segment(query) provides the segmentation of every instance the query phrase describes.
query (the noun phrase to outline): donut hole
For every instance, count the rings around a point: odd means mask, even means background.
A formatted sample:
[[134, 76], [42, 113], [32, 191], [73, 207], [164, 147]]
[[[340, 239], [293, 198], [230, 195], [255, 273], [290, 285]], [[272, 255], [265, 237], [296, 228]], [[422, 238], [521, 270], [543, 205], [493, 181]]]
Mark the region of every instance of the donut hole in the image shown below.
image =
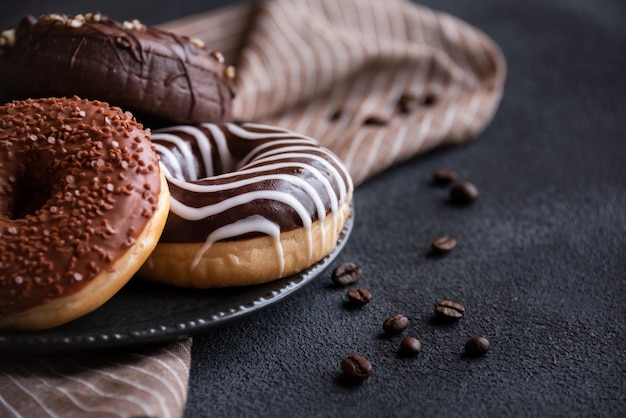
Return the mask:
[[32, 175], [19, 177], [13, 186], [13, 193], [8, 205], [9, 213], [6, 215], [12, 220], [17, 220], [22, 219], [30, 215], [35, 215], [38, 210], [42, 208], [52, 195], [52, 191], [50, 185], [45, 183], [42, 178], [37, 179]]

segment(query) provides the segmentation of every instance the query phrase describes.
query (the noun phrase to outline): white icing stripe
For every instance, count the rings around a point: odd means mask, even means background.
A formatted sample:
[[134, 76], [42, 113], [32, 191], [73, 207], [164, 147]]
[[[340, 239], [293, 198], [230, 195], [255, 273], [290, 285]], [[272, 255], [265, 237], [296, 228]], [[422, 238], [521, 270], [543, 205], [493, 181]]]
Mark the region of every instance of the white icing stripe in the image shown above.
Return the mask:
[[205, 169], [203, 173], [197, 166], [195, 158], [193, 163], [196, 168], [196, 174], [197, 178], [213, 175], [214, 171], [212, 157], [212, 146], [210, 141], [206, 135], [198, 128], [193, 126], [179, 125], [158, 131], [157, 133], [169, 131], [182, 132], [193, 137], [196, 143], [199, 148], [202, 160], [203, 161]]
[[170, 200], [170, 211], [183, 219], [191, 221], [196, 221], [224, 212], [237, 206], [249, 203], [255, 200], [270, 199], [289, 205], [299, 216], [308, 235], [308, 250], [309, 260], [312, 256], [312, 242], [311, 231], [312, 219], [302, 204], [294, 197], [286, 193], [275, 191], [260, 191], [242, 194], [219, 202], [213, 205], [206, 206], [199, 208], [194, 208], [186, 205], [171, 197]]
[[[326, 210], [323, 202], [316, 190], [311, 185], [301, 178], [284, 174], [272, 174], [270, 175], [261, 175], [227, 184], [228, 185], [203, 185], [192, 183], [183, 182], [173, 179], [168, 179], [172, 184], [185, 190], [196, 193], [213, 193], [245, 186], [264, 181], [275, 180], [281, 180], [291, 183], [305, 191], [309, 196], [313, 202], [316, 208], [318, 219], [323, 222], [326, 216]], [[328, 194], [329, 199], [331, 203], [331, 209], [334, 214], [337, 210], [337, 199], [328, 180], [321, 175], [318, 171], [309, 166], [300, 165], [301, 168], [310, 170], [315, 177], [322, 182]], [[294, 167], [294, 164], [286, 163], [284, 164], [274, 164], [272, 168]], [[321, 234], [322, 247], [325, 245], [325, 231], [322, 227]], [[174, 209], [172, 212], [180, 216]]]
[[153, 133], [152, 136], [152, 141], [159, 141], [171, 143], [175, 145], [179, 149], [183, 156], [184, 160], [182, 163], [185, 166], [190, 168], [189, 171], [190, 176], [189, 180], [197, 180], [198, 170], [197, 164], [195, 159], [190, 145], [178, 136], [172, 134], [166, 133]]
[[273, 147], [278, 150], [283, 146], [296, 145], [300, 144], [303, 145], [309, 145], [315, 147], [319, 151], [325, 153], [325, 151], [320, 149], [319, 144], [315, 141], [302, 138], [303, 139], [295, 139], [279, 140], [273, 141], [260, 145], [250, 152], [240, 161], [239, 166], [243, 166], [255, 159], [259, 157], [257, 156], [266, 149]]
[[[282, 146], [302, 144], [311, 146], [308, 148], [303, 148], [303, 151], [310, 150], [333, 156], [336, 163], [341, 166], [341, 164], [335, 155], [327, 149], [319, 146], [319, 142], [314, 139], [308, 137], [295, 134], [286, 130], [277, 132], [269, 132], [261, 133], [245, 131], [243, 128], [233, 124], [227, 124], [230, 131], [241, 138], [253, 140], [272, 140], [258, 146], [251, 151], [248, 156], [244, 157], [239, 165], [244, 165], [246, 161], [251, 159], [254, 154], [258, 158], [259, 153], [264, 149], [272, 147], [277, 151], [284, 148], [276, 146]], [[202, 126], [209, 130], [216, 141], [222, 142], [225, 145], [217, 147], [220, 149], [220, 158], [226, 155], [231, 158], [230, 153], [221, 150], [226, 148], [226, 140], [224, 134], [216, 125], [210, 124], [203, 124]], [[200, 142], [209, 141], [208, 137], [199, 130], [194, 128], [198, 135], [193, 137]], [[272, 129], [270, 125], [254, 124], [248, 123], [244, 126], [260, 129]], [[157, 131], [163, 133], [170, 130], [175, 131], [183, 131], [182, 127], [178, 127], [168, 128]], [[161, 138], [157, 135], [156, 140]]]
[[[290, 133], [295, 136], [303, 136], [301, 135], [297, 135], [294, 133], [285, 128], [271, 125], [258, 123], [254, 122], [247, 122], [242, 125], [244, 128], [261, 129], [267, 130], [275, 132]], [[238, 125], [232, 124], [227, 124], [227, 126], [236, 126]]]
[[[332, 173], [335, 180], [339, 186], [340, 197], [339, 199], [341, 203], [344, 203], [347, 196], [347, 186], [344, 181], [342, 176], [339, 173], [336, 168], [323, 158], [319, 156], [307, 153], [306, 158], [317, 161], [327, 166], [327, 167]], [[265, 162], [278, 160], [288, 158], [296, 158], [298, 154], [293, 153], [291, 154], [283, 154], [268, 156], [262, 159], [256, 160], [247, 167], [241, 170], [243, 172], [254, 169], [256, 164], [261, 164]], [[264, 167], [263, 165], [258, 168]], [[347, 178], [350, 179], [349, 175]]]
[[[304, 190], [312, 199], [316, 207], [319, 216], [322, 220], [326, 213], [323, 202], [314, 188], [304, 180], [297, 177], [284, 174], [272, 174], [268, 175], [261, 175], [227, 184], [225, 188], [223, 185], [200, 185], [192, 183], [186, 183], [175, 180], [171, 183], [185, 190], [197, 193], [213, 193], [250, 185], [265, 181], [280, 180], [291, 183]], [[261, 193], [264, 191], [258, 191], [255, 193]], [[245, 193], [245, 195], [250, 193]]]
[[[319, 221], [324, 221], [326, 214], [326, 210], [322, 201], [314, 188], [304, 180], [293, 176], [274, 174], [276, 175], [260, 176], [256, 176], [252, 178], [240, 181], [236, 187], [268, 180], [281, 180], [289, 182], [303, 189], [311, 198], [316, 208]], [[207, 187], [212, 189], [223, 190], [223, 188], [212, 186], [199, 186], [205, 188], [205, 190], [199, 189], [193, 190], [196, 192], [207, 192]], [[188, 186], [191, 187], [198, 185], [182, 183], [181, 188], [189, 190]], [[325, 232], [322, 228], [321, 236], [322, 246], [325, 242]], [[172, 212], [183, 218], [176, 210], [172, 210]], [[235, 201], [239, 202], [241, 200], [238, 196]], [[245, 196], [251, 193], [246, 193], [239, 196]], [[265, 193], [263, 192], [255, 192], [258, 193]], [[303, 221], [306, 227], [306, 222]], [[231, 187], [233, 184], [229, 184]]]
[[[226, 125], [227, 129], [233, 134], [243, 139], [251, 140], [274, 139], [285, 138], [302, 139], [303, 137], [292, 132], [288, 131], [278, 131], [278, 132], [274, 129], [270, 132], [255, 132], [247, 130], [243, 127], [235, 124], [230, 123]], [[272, 128], [266, 127], [267, 130]]]
[[[232, 153], [229, 151], [226, 138], [222, 130], [216, 125], [207, 123], [200, 125], [205, 129], [209, 130], [212, 136], [219, 154], [219, 157], [222, 164], [222, 172], [229, 172], [235, 169]], [[203, 140], [209, 141], [208, 137], [200, 131], [204, 136]], [[207, 172], [206, 176], [211, 176], [217, 173], [211, 172], [212, 173]]]
[[[348, 173], [344, 171], [342, 176], [336, 168], [327, 160], [317, 155], [311, 153], [310, 151], [326, 155], [333, 159], [337, 166], [342, 167], [336, 156], [320, 147], [307, 145], [299, 146], [287, 146], [295, 143], [295, 141], [283, 140], [269, 142], [258, 147], [253, 151], [256, 155], [253, 161], [250, 162], [248, 166], [244, 166], [237, 172], [226, 173], [214, 177], [220, 179], [232, 177], [237, 177], [243, 174], [257, 173], [262, 170], [271, 170], [276, 168], [273, 166], [265, 166], [259, 167], [259, 170], [250, 170], [260, 163], [273, 160], [267, 156], [277, 156], [281, 158], [304, 158], [314, 160], [323, 164], [332, 172], [336, 182], [341, 186], [342, 192], [353, 186], [350, 184], [345, 184], [343, 178], [350, 179]], [[214, 186], [215, 190], [205, 189], [196, 189], [185, 186], [180, 182], [175, 182], [176, 185], [187, 190], [193, 191], [204, 192], [217, 191], [221, 186]], [[270, 147], [276, 145], [284, 145], [286, 146], [274, 148], [264, 153], [258, 153], [259, 149]], [[345, 198], [345, 193], [342, 193], [341, 201], [343, 202]], [[232, 185], [233, 188], [239, 185], [237, 184]], [[300, 153], [289, 152], [287, 151], [296, 151]]]
[[[194, 193], [216, 193], [244, 186], [249, 186], [259, 182], [276, 179], [280, 179], [294, 184], [301, 185], [307, 183], [302, 179], [292, 175], [280, 173], [270, 173], [283, 168], [301, 168], [304, 170], [308, 170], [318, 179], [322, 182], [328, 182], [328, 180], [313, 166], [302, 163], [289, 161], [288, 162], [262, 165], [262, 166], [246, 169], [245, 173], [254, 175], [249, 178], [238, 179], [240, 176], [234, 176], [232, 182], [217, 184], [206, 184], [195, 182], [189, 182], [172, 177], [167, 167], [161, 167], [165, 172], [165, 176], [171, 184], [186, 191]], [[333, 191], [329, 196], [335, 195]], [[271, 172], [268, 174], [263, 174], [266, 172]], [[315, 190], [310, 188], [306, 190]], [[269, 161], [270, 157], [265, 160]], [[219, 178], [224, 179], [221, 175]]]
[[267, 155], [272, 155], [285, 153], [290, 152], [299, 152], [300, 156], [305, 158], [314, 153], [313, 155], [317, 155], [319, 153], [325, 154], [324, 152], [320, 152], [320, 148], [316, 145], [307, 144], [301, 145], [290, 143], [282, 146], [273, 148], [266, 151], [256, 152], [256, 156], [250, 161], [251, 163], [256, 162], [260, 159]]
[[[249, 169], [242, 166], [239, 170], [221, 174], [213, 176], [206, 176], [214, 179], [218, 179], [222, 180], [227, 179], [233, 177], [240, 177], [244, 174], [249, 174], [257, 172], [255, 171], [253, 172], [243, 171]], [[295, 157], [295, 158], [301, 161], [303, 157], [309, 157], [313, 154], [303, 152], [302, 154]], [[330, 153], [323, 153], [331, 158], [336, 158]], [[191, 181], [188, 179], [184, 179], [184, 178], [180, 180], [187, 181]], [[330, 164], [327, 160], [325, 164]], [[257, 171], [259, 171], [263, 168], [259, 168]], [[313, 149], [320, 149], [318, 148], [310, 148]], [[269, 170], [264, 170], [267, 171]]]
[[282, 246], [280, 243], [280, 230], [279, 226], [259, 215], [254, 215], [225, 226], [216, 230], [208, 236], [204, 244], [196, 255], [190, 269], [194, 270], [200, 262], [202, 257], [209, 249], [217, 241], [231, 237], [254, 232], [260, 232], [273, 238], [274, 245], [277, 255], [277, 260], [280, 267], [280, 277], [284, 270], [284, 263]]
[[163, 160], [166, 160], [168, 165], [173, 169], [174, 173], [171, 173], [168, 169], [168, 173], [170, 173], [170, 177], [179, 179], [184, 180], [185, 178], [180, 162], [172, 152], [166, 147], [158, 143], [153, 142], [155, 149], [161, 156], [161, 164], [162, 168], [165, 168], [165, 164]]
[[190, 207], [172, 197], [170, 210], [181, 218], [191, 221], [197, 221], [220, 213], [239, 205], [249, 203], [255, 200], [270, 199], [286, 204], [293, 208], [299, 216], [305, 228], [310, 228], [312, 221], [310, 216], [302, 204], [293, 196], [284, 192], [265, 190], [267, 191], [257, 191], [243, 194], [223, 200], [215, 204], [197, 208]]

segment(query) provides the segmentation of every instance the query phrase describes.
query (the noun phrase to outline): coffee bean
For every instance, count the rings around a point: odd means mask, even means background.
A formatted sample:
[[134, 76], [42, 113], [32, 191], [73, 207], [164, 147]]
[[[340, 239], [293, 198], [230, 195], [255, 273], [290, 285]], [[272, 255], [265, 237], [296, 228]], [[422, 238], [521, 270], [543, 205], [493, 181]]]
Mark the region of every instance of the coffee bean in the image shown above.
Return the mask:
[[472, 357], [478, 357], [482, 356], [487, 353], [490, 349], [490, 342], [485, 338], [481, 336], [474, 336], [467, 341], [465, 345], [465, 355]]
[[473, 202], [478, 199], [479, 195], [479, 191], [474, 184], [466, 181], [461, 181], [456, 183], [451, 187], [450, 192], [450, 199], [452, 203], [459, 204], [469, 204]]
[[362, 270], [359, 266], [354, 263], [349, 262], [345, 262], [337, 266], [333, 272], [332, 279], [335, 285], [339, 286], [344, 287], [357, 282], [362, 278]]
[[408, 114], [412, 112], [419, 106], [418, 99], [414, 96], [409, 93], [403, 93], [399, 98], [397, 102], [397, 111], [402, 114]]
[[343, 113], [343, 110], [341, 109], [337, 109], [329, 116], [329, 120], [334, 121], [338, 120], [342, 117]]
[[442, 236], [430, 242], [432, 249], [435, 253], [442, 254], [450, 252], [455, 247], [457, 243], [456, 239], [449, 236]]
[[401, 333], [408, 328], [409, 322], [408, 318], [401, 314], [397, 314], [386, 319], [383, 324], [383, 329], [387, 335], [396, 335]]
[[371, 115], [364, 120], [364, 125], [372, 125], [383, 126], [387, 124], [388, 120], [380, 116], [375, 115]]
[[408, 336], [403, 339], [400, 345], [400, 354], [408, 356], [411, 355], [417, 355], [422, 351], [422, 347], [421, 343], [417, 338]]
[[446, 185], [451, 183], [457, 180], [459, 176], [458, 172], [454, 170], [443, 168], [441, 168], [434, 171], [432, 180], [435, 185]]
[[462, 318], [465, 312], [465, 308], [461, 305], [459, 303], [447, 300], [441, 300], [435, 304], [435, 313], [441, 318], [451, 320], [457, 320]]
[[422, 104], [425, 106], [430, 106], [434, 105], [437, 101], [437, 96], [436, 96], [433, 94], [429, 94], [422, 98]]
[[370, 302], [372, 298], [371, 292], [366, 289], [350, 289], [347, 293], [348, 299], [351, 303], [358, 306], [362, 306]]
[[366, 379], [371, 375], [372, 369], [371, 363], [364, 357], [360, 355], [353, 354], [347, 357], [342, 360], [341, 365], [342, 370], [345, 377], [353, 381], [362, 381]]

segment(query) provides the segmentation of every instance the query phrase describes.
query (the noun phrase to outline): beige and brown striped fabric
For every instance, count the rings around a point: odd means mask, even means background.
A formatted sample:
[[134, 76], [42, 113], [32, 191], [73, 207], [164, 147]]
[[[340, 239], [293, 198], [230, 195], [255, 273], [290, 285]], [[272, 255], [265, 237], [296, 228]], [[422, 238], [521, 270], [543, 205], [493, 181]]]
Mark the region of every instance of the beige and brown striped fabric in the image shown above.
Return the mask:
[[115, 352], [55, 357], [43, 357], [25, 358], [18, 360], [5, 358], [0, 360], [0, 417], [152, 417], [175, 418], [181, 416], [186, 401], [190, 359], [191, 339], [162, 347], [150, 348], [128, 352]]
[[387, 167], [438, 146], [459, 143], [475, 137], [484, 129], [493, 116], [501, 97], [505, 73], [505, 63], [498, 49], [490, 39], [473, 27], [451, 16], [403, 0], [274, 0], [252, 5], [234, 7], [220, 13], [195, 16], [166, 24], [163, 28], [201, 39], [211, 46], [224, 52], [228, 62], [236, 64], [238, 75], [234, 115], [241, 119], [279, 125], [316, 138], [343, 158], [357, 184]]
[[[163, 28], [201, 39], [213, 48], [223, 52], [228, 63], [236, 65], [238, 73], [234, 114], [239, 119], [280, 125], [318, 139], [343, 159], [357, 184], [392, 165], [439, 146], [464, 142], [475, 137], [487, 126], [497, 109], [503, 90], [505, 63], [496, 45], [481, 32], [451, 16], [400, 0], [267, 0], [257, 4], [244, 4], [164, 24]], [[103, 354], [55, 358], [0, 361], [0, 416], [30, 416], [123, 417], [138, 416], [179, 417], [183, 414], [189, 373], [191, 340], [162, 347], [108, 355]]]

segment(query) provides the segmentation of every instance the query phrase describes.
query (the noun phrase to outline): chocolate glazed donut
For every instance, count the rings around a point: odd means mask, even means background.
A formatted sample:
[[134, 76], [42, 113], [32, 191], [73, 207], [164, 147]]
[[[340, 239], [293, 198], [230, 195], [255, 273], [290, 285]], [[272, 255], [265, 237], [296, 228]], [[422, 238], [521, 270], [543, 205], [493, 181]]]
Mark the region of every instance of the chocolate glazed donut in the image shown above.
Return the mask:
[[52, 98], [12, 102], [0, 107], [0, 329], [35, 330], [53, 327], [75, 319], [99, 307], [121, 288], [141, 266], [157, 243], [168, 215], [169, 195], [149, 133], [128, 114], [105, 103], [78, 99], [58, 99]]
[[85, 15], [68, 16], [57, 14], [47, 14], [37, 19], [31, 16], [24, 17], [16, 28], [5, 30], [0, 37], [0, 100], [4, 102], [32, 97], [78, 96], [104, 101], [133, 112], [141, 122], [164, 120], [179, 123], [219, 122], [230, 120], [233, 89], [234, 67], [225, 67], [223, 55], [219, 52], [207, 50], [201, 41], [147, 27], [136, 20], [119, 23], [99, 13], [89, 13]]
[[278, 127], [249, 123], [238, 125], [231, 123], [221, 125], [175, 126], [154, 132], [152, 136], [171, 194], [168, 221], [159, 243], [139, 274], [149, 279], [173, 285], [196, 287], [217, 287], [261, 283], [294, 274], [307, 268], [332, 251], [349, 214], [353, 185], [349, 174], [338, 158], [315, 140]]

